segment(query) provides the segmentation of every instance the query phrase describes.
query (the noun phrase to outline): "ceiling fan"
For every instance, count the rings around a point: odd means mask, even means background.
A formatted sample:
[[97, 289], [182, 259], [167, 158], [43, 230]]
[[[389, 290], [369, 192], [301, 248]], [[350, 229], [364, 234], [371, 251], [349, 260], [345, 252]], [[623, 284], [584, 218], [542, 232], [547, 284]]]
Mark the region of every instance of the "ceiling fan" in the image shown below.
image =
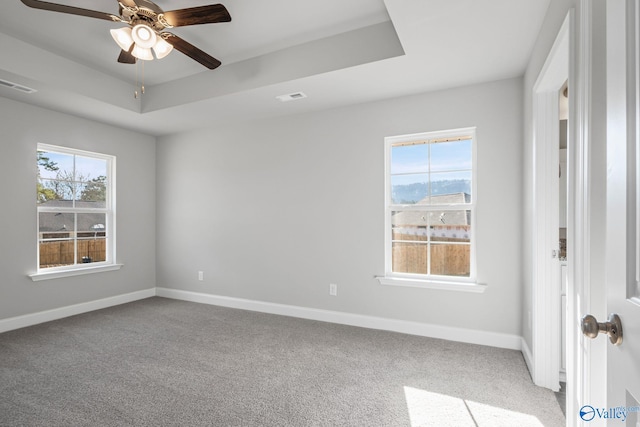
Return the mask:
[[118, 0], [120, 17], [112, 14], [38, 0], [20, 0], [26, 5], [33, 8], [89, 17], [127, 24], [128, 27], [111, 30], [111, 35], [122, 50], [118, 58], [118, 62], [131, 64], [136, 63], [137, 59], [148, 60], [154, 59], [153, 52], [158, 59], [165, 57], [174, 48], [208, 68], [214, 69], [221, 65], [221, 62], [178, 36], [165, 30], [175, 27], [232, 21], [231, 17], [226, 8], [221, 4], [208, 5], [169, 11], [165, 12], [158, 6], [150, 0]]

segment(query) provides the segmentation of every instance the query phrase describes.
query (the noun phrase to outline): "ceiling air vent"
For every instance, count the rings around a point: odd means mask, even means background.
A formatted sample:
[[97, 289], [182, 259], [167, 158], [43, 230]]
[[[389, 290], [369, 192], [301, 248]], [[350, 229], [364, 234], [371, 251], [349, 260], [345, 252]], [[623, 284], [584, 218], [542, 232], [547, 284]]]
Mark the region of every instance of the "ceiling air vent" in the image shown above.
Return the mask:
[[30, 94], [31, 93], [37, 92], [37, 90], [35, 89], [24, 86], [5, 80], [0, 79], [0, 86], [10, 88], [21, 92]]
[[286, 102], [299, 99], [305, 98], [308, 96], [302, 92], [297, 92], [295, 93], [288, 94], [284, 95], [282, 95], [275, 97], [278, 99], [282, 102]]

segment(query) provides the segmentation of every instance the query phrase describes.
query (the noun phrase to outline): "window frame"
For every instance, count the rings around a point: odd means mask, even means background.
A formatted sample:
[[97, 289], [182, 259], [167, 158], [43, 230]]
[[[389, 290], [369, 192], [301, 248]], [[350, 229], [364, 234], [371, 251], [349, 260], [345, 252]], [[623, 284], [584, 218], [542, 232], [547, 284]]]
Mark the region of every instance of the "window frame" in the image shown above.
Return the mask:
[[[385, 137], [384, 154], [385, 164], [384, 173], [385, 197], [384, 218], [385, 272], [384, 277], [377, 277], [379, 284], [474, 292], [483, 292], [487, 286], [477, 283], [476, 253], [477, 173], [477, 139], [475, 127], [455, 129]], [[391, 176], [391, 155], [392, 147], [399, 144], [416, 143], [433, 143], [438, 140], [449, 139], [454, 140], [469, 136], [471, 140], [471, 191], [469, 203], [427, 205], [405, 204], [393, 204], [392, 199]], [[392, 232], [392, 212], [397, 211], [470, 211], [470, 273], [468, 277], [398, 272], [393, 272], [392, 247], [393, 243]]]
[[[120, 269], [121, 265], [116, 263], [116, 157], [112, 155], [42, 143], [38, 143], [36, 153], [41, 151], [102, 160], [106, 161], [106, 171], [107, 175], [105, 208], [69, 207], [47, 207], [36, 203], [36, 272], [28, 276], [34, 281], [86, 274]], [[40, 264], [40, 213], [61, 213], [83, 214], [92, 213], [105, 213], [105, 261], [82, 263], [78, 257], [77, 250], [77, 241], [82, 239], [78, 235], [78, 231], [74, 229], [74, 264], [42, 268]]]

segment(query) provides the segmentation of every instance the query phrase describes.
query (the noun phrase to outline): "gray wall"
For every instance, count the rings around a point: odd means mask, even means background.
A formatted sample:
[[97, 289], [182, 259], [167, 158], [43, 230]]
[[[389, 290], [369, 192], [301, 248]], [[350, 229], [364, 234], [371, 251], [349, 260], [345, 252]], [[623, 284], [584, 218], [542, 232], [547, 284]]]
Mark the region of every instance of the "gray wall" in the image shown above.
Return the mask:
[[[522, 131], [522, 78], [495, 82], [302, 115], [201, 130], [159, 138], [157, 148], [157, 286], [306, 307], [521, 335]], [[373, 277], [384, 273], [384, 200], [383, 141], [385, 136], [457, 128], [477, 125], [478, 160], [477, 237], [478, 279], [489, 286], [483, 294], [382, 286]], [[338, 283], [338, 297], [328, 296], [328, 283]], [[197, 270], [204, 270], [204, 282], [197, 281]]]
[[[2, 208], [0, 212], [2, 231], [0, 242], [0, 319], [52, 309], [155, 287], [155, 138], [1, 98], [0, 113], [2, 128], [0, 139], [0, 178], [2, 182]], [[40, 142], [109, 154], [117, 156], [117, 261], [125, 265], [121, 270], [73, 277], [33, 282], [27, 275], [36, 271], [36, 207], [35, 203], [36, 167], [36, 145]]]
[[532, 250], [533, 234], [533, 202], [534, 198], [533, 175], [534, 156], [533, 147], [533, 88], [546, 59], [565, 18], [570, 9], [575, 7], [575, 0], [554, 0], [550, 2], [549, 8], [529, 62], [524, 79], [524, 134], [523, 169], [521, 174], [523, 178], [523, 232], [522, 237], [523, 259], [522, 281], [523, 285], [522, 335], [530, 349], [532, 348], [532, 333], [531, 324], [532, 298], [533, 254]]

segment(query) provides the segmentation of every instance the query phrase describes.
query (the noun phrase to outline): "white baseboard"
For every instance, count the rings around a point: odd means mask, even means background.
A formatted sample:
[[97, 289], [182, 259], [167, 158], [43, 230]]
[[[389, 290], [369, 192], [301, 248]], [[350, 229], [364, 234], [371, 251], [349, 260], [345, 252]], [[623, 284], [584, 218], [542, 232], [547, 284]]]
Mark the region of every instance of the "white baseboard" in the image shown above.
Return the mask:
[[109, 307], [134, 301], [151, 297], [156, 295], [156, 288], [152, 288], [144, 290], [77, 304], [35, 313], [0, 320], [0, 333], [67, 317]]
[[334, 323], [374, 329], [390, 331], [414, 335], [522, 351], [530, 371], [532, 366], [531, 353], [525, 341], [520, 336], [500, 333], [386, 318], [273, 303], [158, 287], [54, 309], [0, 320], [0, 333], [66, 317], [109, 307], [155, 296], [260, 312]]
[[391, 331], [421, 336], [516, 350], [521, 350], [523, 341], [520, 336], [507, 334], [430, 324], [340, 312], [244, 299], [158, 287], [155, 292], [157, 296], [200, 303], [301, 318], [381, 330]]

